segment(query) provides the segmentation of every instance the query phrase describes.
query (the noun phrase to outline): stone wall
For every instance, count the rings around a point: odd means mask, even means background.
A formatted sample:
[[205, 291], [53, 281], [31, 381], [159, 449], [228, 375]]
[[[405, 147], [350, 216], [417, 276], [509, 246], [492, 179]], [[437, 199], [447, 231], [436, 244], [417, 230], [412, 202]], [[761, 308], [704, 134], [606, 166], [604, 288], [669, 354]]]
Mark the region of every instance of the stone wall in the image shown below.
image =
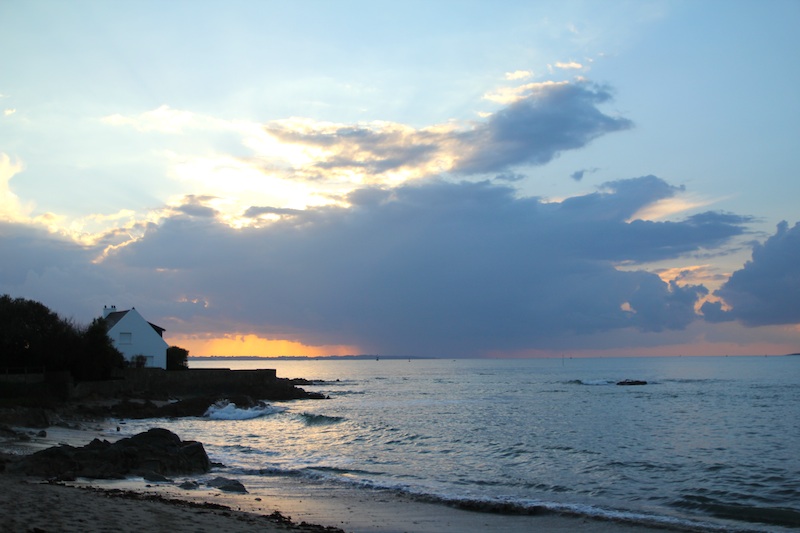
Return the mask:
[[83, 382], [75, 384], [71, 395], [74, 399], [92, 396], [142, 395], [146, 396], [171, 395], [183, 396], [213, 394], [240, 394], [250, 391], [273, 388], [277, 382], [276, 369], [248, 370], [206, 369], [191, 369], [183, 371], [168, 371], [157, 368], [129, 368], [124, 370], [122, 379], [102, 382]]

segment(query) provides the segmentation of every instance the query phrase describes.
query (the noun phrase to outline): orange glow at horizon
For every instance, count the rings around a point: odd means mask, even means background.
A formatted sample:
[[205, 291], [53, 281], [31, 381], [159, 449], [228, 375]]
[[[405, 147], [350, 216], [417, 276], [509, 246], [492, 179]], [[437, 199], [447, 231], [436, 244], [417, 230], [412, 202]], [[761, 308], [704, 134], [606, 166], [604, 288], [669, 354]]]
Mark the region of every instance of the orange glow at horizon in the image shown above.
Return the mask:
[[258, 356], [267, 357], [290, 356], [306, 356], [315, 357], [333, 355], [351, 355], [361, 353], [357, 346], [335, 345], [309, 346], [300, 342], [282, 339], [269, 339], [260, 337], [254, 334], [244, 335], [226, 335], [221, 337], [201, 338], [196, 336], [172, 337], [169, 343], [189, 350], [190, 356]]

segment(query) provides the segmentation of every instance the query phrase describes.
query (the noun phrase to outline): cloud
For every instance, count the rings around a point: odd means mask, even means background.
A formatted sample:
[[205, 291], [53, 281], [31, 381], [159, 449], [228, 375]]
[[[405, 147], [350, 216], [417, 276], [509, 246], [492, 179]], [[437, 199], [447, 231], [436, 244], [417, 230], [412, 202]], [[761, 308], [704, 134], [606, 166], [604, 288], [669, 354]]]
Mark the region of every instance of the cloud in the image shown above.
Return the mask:
[[514, 81], [529, 78], [533, 76], [533, 72], [525, 70], [518, 70], [513, 72], [509, 72], [504, 75], [506, 80]]
[[518, 182], [524, 180], [527, 176], [523, 174], [516, 173], [512, 173], [506, 172], [508, 173], [504, 173], [496, 175], [494, 179], [496, 180], [508, 182]]
[[543, 87], [534, 94], [497, 112], [485, 123], [470, 131], [457, 134], [462, 155], [456, 162], [454, 170], [466, 174], [499, 172], [518, 165], [543, 165], [564, 151], [583, 147], [602, 135], [631, 128], [632, 124], [628, 119], [611, 117], [601, 112], [597, 106], [609, 100], [612, 96], [607, 89], [591, 84], [579, 83]]
[[537, 94], [543, 93], [555, 87], [570, 85], [568, 81], [546, 81], [544, 82], [534, 82], [518, 86], [510, 87], [501, 87], [484, 94], [484, 99], [497, 103], [505, 105], [511, 104]]
[[[308, 146], [318, 151], [312, 165], [302, 169], [295, 169], [295, 174], [310, 179], [354, 179], [362, 183], [382, 182], [396, 184], [409, 178], [417, 178], [445, 172], [467, 175], [503, 172], [517, 166], [545, 164], [564, 151], [578, 149], [600, 136], [632, 127], [630, 120], [605, 115], [597, 106], [611, 99], [611, 93], [605, 88], [585, 82], [571, 84], [565, 82], [529, 84], [518, 90], [512, 103], [493, 114], [487, 120], [472, 123], [466, 129], [450, 125], [433, 127], [419, 130], [393, 123], [378, 123], [359, 125], [307, 124], [300, 129], [294, 121], [269, 124], [265, 128], [270, 135], [287, 144]], [[389, 175], [388, 181], [379, 178]]]
[[554, 66], [558, 69], [567, 70], [578, 70], [583, 68], [583, 65], [577, 62], [573, 61], [567, 62], [556, 62]]
[[709, 302], [703, 305], [702, 311], [708, 321], [715, 322], [738, 320], [749, 326], [800, 324], [800, 223], [796, 223], [791, 229], [785, 221], [778, 225], [776, 233], [763, 244], [757, 243], [753, 246], [752, 260], [747, 262], [742, 269], [735, 272], [714, 294], [723, 300], [728, 307], [724, 308], [721, 302]]
[[[23, 223], [0, 222], [0, 277], [0, 294], [11, 294], [41, 301], [67, 318], [81, 317], [79, 321], [87, 323], [98, 314], [105, 297], [128, 294], [124, 281], [93, 262], [94, 258], [100, 253], [100, 249], [80, 245], [71, 240], [38, 227]], [[152, 292], [146, 290], [138, 295], [143, 299]], [[141, 287], [130, 287], [138, 292]]]
[[311, 147], [316, 151], [316, 156], [306, 168], [295, 169], [307, 178], [318, 180], [328, 180], [345, 179], [349, 176], [357, 176], [356, 181], [369, 181], [369, 176], [378, 176], [405, 170], [414, 170], [415, 175], [426, 174], [430, 171], [429, 165], [436, 164], [436, 159], [441, 157], [448, 134], [434, 130], [418, 130], [398, 124], [388, 123], [376, 123], [360, 125], [315, 124], [300, 130], [295, 122], [269, 124], [264, 128], [270, 135], [287, 144]]
[[570, 176], [573, 180], [577, 181], [581, 181], [586, 173], [592, 174], [600, 170], [599, 168], [589, 168], [587, 169], [581, 169], [574, 172]]
[[[708, 213], [679, 222], [626, 222], [627, 217], [647, 203], [681, 190], [650, 176], [608, 183], [599, 192], [554, 203], [516, 197], [513, 189], [485, 182], [452, 184], [437, 179], [389, 189], [372, 187], [357, 190], [348, 198], [350, 207], [328, 206], [299, 211], [265, 226], [234, 229], [213, 218], [175, 215], [149, 227], [141, 239], [111, 252], [101, 266], [106, 271], [125, 277], [129, 286], [146, 282], [150, 294], [158, 293], [156, 309], [167, 317], [167, 329], [189, 324], [204, 331], [257, 333], [267, 338], [291, 338], [309, 344], [354, 344], [369, 352], [436, 355], [479, 355], [495, 351], [553, 347], [576, 336], [589, 342], [593, 334], [634, 330], [649, 332], [679, 330], [696, 320], [695, 303], [708, 292], [703, 286], [666, 283], [653, 273], [616, 269], [619, 263], [664, 259], [716, 245], [741, 233], [745, 219]], [[252, 214], [273, 213], [272, 208], [253, 208]], [[191, 306], [185, 302], [197, 300], [208, 305]]]
[[139, 116], [129, 117], [118, 114], [111, 115], [103, 118], [102, 121], [108, 124], [116, 126], [130, 126], [141, 132], [156, 132], [172, 134], [180, 134], [184, 132], [184, 129], [192, 125], [192, 123], [197, 121], [197, 116], [189, 111], [175, 110], [166, 105], [162, 105], [157, 109], [143, 113]]
[[265, 215], [275, 215], [279, 216], [294, 215], [300, 215], [304, 211], [295, 209], [271, 207], [269, 206], [252, 206], [246, 210], [243, 217], [254, 218]]
[[213, 218], [217, 216], [219, 212], [212, 206], [220, 199], [211, 195], [186, 195], [175, 205], [171, 209], [174, 213], [187, 215], [192, 217]]
[[584, 81], [532, 83], [516, 88], [504, 108], [472, 122], [451, 122], [419, 128], [392, 122], [336, 123], [294, 118], [263, 123], [225, 120], [163, 106], [140, 114], [106, 116], [103, 121], [114, 134], [129, 136], [120, 139], [120, 144], [141, 143], [152, 142], [151, 149], [139, 149], [151, 167], [155, 158], [163, 168], [162, 173], [172, 179], [173, 198], [189, 191], [233, 200], [213, 206], [233, 224], [260, 223], [256, 217], [240, 217], [252, 205], [297, 209], [313, 205], [331, 204], [355, 189], [367, 186], [394, 186], [440, 174], [456, 178], [517, 177], [519, 167], [543, 165], [564, 151], [580, 149], [598, 137], [632, 127], [630, 120], [605, 114], [599, 107], [611, 99], [609, 89]]

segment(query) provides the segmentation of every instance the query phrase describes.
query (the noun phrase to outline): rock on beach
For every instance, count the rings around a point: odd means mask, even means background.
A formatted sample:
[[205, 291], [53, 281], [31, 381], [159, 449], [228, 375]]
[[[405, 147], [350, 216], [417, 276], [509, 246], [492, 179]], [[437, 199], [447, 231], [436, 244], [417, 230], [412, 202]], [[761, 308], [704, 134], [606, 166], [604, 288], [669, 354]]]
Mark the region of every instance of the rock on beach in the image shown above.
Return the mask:
[[26, 456], [7, 466], [8, 473], [34, 476], [47, 479], [70, 480], [80, 477], [99, 479], [121, 479], [129, 475], [167, 476], [185, 474], [204, 473], [210, 471], [210, 461], [202, 443], [194, 441], [182, 441], [177, 435], [166, 429], [154, 428], [144, 432], [112, 443], [97, 439], [82, 447], [59, 445]]

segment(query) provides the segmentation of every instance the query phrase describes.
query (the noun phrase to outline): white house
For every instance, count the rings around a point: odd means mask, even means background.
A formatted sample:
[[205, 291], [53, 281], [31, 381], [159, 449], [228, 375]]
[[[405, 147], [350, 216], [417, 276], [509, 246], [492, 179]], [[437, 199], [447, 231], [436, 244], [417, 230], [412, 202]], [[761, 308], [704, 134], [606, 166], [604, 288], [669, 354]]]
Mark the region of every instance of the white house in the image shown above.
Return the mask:
[[164, 329], [154, 324], [147, 322], [135, 308], [118, 312], [115, 306], [104, 306], [103, 317], [108, 325], [108, 334], [115, 346], [124, 356], [127, 361], [132, 361], [135, 356], [145, 356], [145, 367], [166, 368], [166, 352], [168, 345], [162, 337]]

